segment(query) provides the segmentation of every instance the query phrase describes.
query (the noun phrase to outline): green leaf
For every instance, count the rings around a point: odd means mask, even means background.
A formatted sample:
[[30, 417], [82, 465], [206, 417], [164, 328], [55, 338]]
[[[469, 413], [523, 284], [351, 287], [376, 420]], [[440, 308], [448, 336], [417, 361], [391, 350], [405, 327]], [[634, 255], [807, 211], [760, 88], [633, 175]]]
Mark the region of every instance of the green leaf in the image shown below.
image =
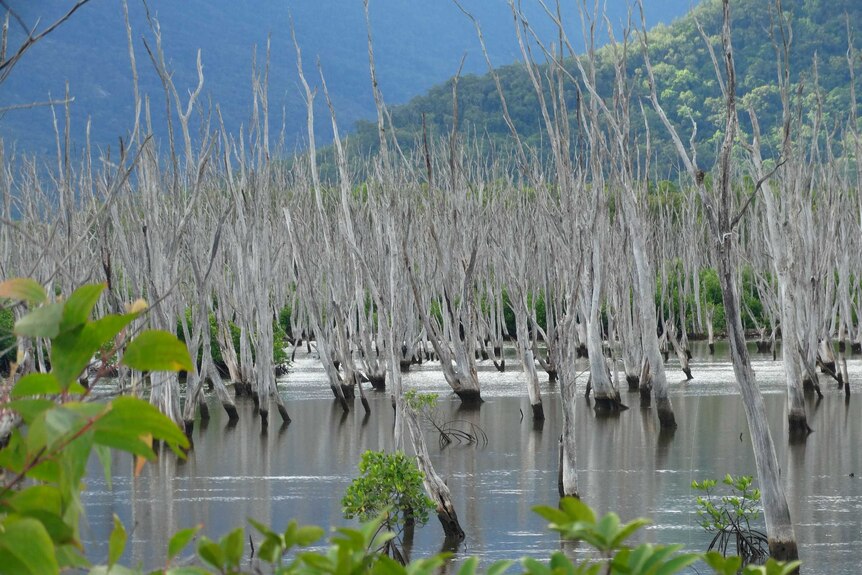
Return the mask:
[[178, 340], [176, 336], [165, 331], [155, 330], [149, 330], [138, 335], [127, 347], [123, 356], [122, 363], [134, 369], [142, 371], [193, 371], [194, 367], [186, 345]]
[[529, 557], [524, 557], [521, 561], [526, 573], [533, 575], [551, 575], [551, 569], [539, 561]]
[[198, 541], [197, 550], [199, 557], [205, 562], [219, 570], [223, 570], [226, 562], [223, 549], [216, 543], [205, 537], [200, 537], [202, 538]]
[[42, 413], [47, 410], [52, 408], [56, 405], [53, 401], [46, 399], [19, 399], [8, 403], [4, 406], [19, 414], [25, 422], [29, 424]]
[[119, 517], [115, 514], [113, 518], [114, 526], [109, 538], [109, 544], [108, 563], [109, 567], [114, 566], [122, 555], [125, 548], [127, 535], [124, 527]]
[[[4, 573], [19, 573], [37, 575], [51, 575], [59, 573], [59, 568], [54, 551], [54, 547], [49, 535], [42, 524], [36, 519], [8, 517], [0, 524], [0, 565], [4, 565]], [[13, 565], [17, 568], [12, 570]]]
[[650, 520], [639, 518], [628, 523], [619, 528], [613, 538], [610, 544], [612, 548], [618, 548], [635, 532], [642, 527], [650, 524]]
[[563, 524], [569, 521], [568, 515], [560, 509], [547, 506], [535, 506], [531, 509], [537, 514], [551, 523], [558, 524]]
[[267, 536], [268, 535], [275, 535], [277, 534], [266, 525], [251, 518], [247, 518], [247, 521], [258, 531], [263, 535]]
[[89, 571], [89, 575], [140, 575], [140, 572], [120, 565], [115, 565], [111, 566], [98, 566], [94, 567]]
[[321, 528], [317, 526], [305, 526], [298, 528], [295, 534], [295, 539], [296, 545], [305, 547], [313, 544], [319, 540], [325, 535], [325, 531]]
[[166, 570], [166, 575], [210, 575], [210, 572], [200, 567], [192, 566], [188, 566], [184, 567], [177, 567]]
[[39, 395], [57, 394], [61, 392], [60, 386], [55, 376], [49, 373], [31, 373], [21, 378], [12, 389], [10, 396], [13, 399]]
[[595, 514], [590, 507], [579, 499], [572, 497], [565, 497], [560, 500], [560, 507], [567, 515], [571, 521], [579, 521], [587, 523], [595, 523], [596, 519]]
[[38, 520], [45, 528], [54, 543], [60, 545], [73, 542], [74, 534], [73, 529], [63, 518], [64, 511], [63, 496], [57, 487], [45, 485], [34, 485], [12, 494], [4, 503], [8, 505], [8, 509], [23, 517], [27, 517]]
[[662, 565], [655, 573], [655, 575], [672, 575], [681, 571], [685, 568], [694, 563], [699, 559], [699, 556], [695, 554], [684, 554], [671, 559]]
[[501, 575], [507, 571], [514, 563], [514, 561], [508, 560], [500, 560], [495, 562], [487, 568], [486, 575]]
[[61, 569], [69, 568], [80, 569], [86, 569], [90, 567], [90, 563], [76, 545], [70, 544], [65, 545], [60, 545], [55, 548], [58, 563]]
[[225, 536], [220, 540], [220, 544], [224, 551], [228, 565], [234, 566], [238, 566], [242, 558], [244, 543], [244, 533], [242, 528], [237, 528]]
[[273, 563], [277, 561], [284, 553], [287, 547], [280, 535], [271, 532], [266, 535], [264, 540], [260, 545], [257, 552], [258, 556], [261, 560]]
[[88, 366], [94, 355], [106, 342], [110, 341], [126, 326], [135, 318], [135, 314], [128, 314], [120, 315], [112, 314], [95, 321], [77, 326], [62, 333], [54, 339], [51, 352], [52, 371], [64, 389], [68, 387], [83, 371]]
[[45, 511], [59, 515], [62, 513], [62, 496], [56, 487], [43, 485], [35, 485], [12, 494], [6, 502], [12, 509], [21, 514], [34, 510], [40, 510]]
[[324, 573], [328, 573], [333, 572], [333, 562], [329, 558], [316, 553], [308, 552], [298, 553], [299, 559], [313, 569], [316, 569]]
[[385, 555], [381, 555], [375, 563], [371, 572], [372, 575], [404, 575], [411, 572], [407, 570], [407, 569], [396, 561]]
[[87, 323], [94, 307], [107, 285], [104, 283], [99, 284], [90, 284], [82, 286], [75, 290], [65, 303], [62, 319], [60, 326], [60, 331], [64, 332]]
[[458, 572], [458, 575], [475, 575], [479, 564], [479, 558], [474, 556], [467, 559], [462, 565]]
[[54, 302], [37, 308], [18, 320], [15, 324], [13, 331], [16, 335], [28, 337], [41, 337], [53, 339], [60, 333], [60, 327], [63, 311], [63, 306], [62, 302]]
[[27, 435], [27, 445], [29, 453], [34, 454], [43, 448], [50, 449], [56, 443], [81, 427], [84, 423], [75, 412], [62, 406], [56, 406], [40, 413], [30, 425], [29, 433]]
[[36, 304], [40, 304], [46, 301], [47, 295], [42, 286], [34, 280], [27, 278], [14, 278], [0, 283], [0, 298], [8, 298], [14, 300], [21, 300]]
[[146, 435], [167, 442], [172, 448], [178, 447], [189, 448], [188, 438], [172, 421], [150, 404], [140, 399], [129, 397], [121, 397], [111, 401], [109, 412], [94, 424], [96, 443], [124, 450], [151, 459], [155, 456], [150, 446], [140, 439]]
[[715, 551], [709, 551], [704, 555], [704, 560], [718, 575], [735, 575], [740, 568], [743, 560], [738, 556], [724, 557], [722, 554]]
[[111, 464], [112, 458], [110, 449], [106, 446], [98, 444], [94, 446], [94, 450], [102, 466], [105, 479], [108, 490], [112, 490], [112, 475]]
[[198, 532], [202, 529], [203, 525], [199, 524], [197, 526], [179, 531], [172, 536], [169, 542], [168, 549], [168, 561], [172, 561], [191, 541]]

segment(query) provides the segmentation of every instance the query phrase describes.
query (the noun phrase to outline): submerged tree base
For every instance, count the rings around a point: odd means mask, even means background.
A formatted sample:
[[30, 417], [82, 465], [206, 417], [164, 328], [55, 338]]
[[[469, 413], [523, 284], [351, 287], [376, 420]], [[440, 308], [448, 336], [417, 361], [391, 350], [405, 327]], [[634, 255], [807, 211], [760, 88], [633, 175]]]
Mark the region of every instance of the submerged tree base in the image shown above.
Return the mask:
[[640, 393], [640, 404], [641, 408], [647, 409], [651, 407], [652, 399], [652, 394], [651, 396], [652, 388], [650, 384], [644, 384], [646, 385], [641, 385], [639, 389]]
[[250, 396], [252, 393], [252, 388], [250, 383], [243, 382], [233, 382], [234, 392], [236, 397], [246, 396]]
[[628, 386], [628, 390], [632, 392], [637, 391], [640, 387], [640, 377], [637, 375], [626, 374], [626, 381]]
[[815, 393], [820, 398], [824, 397], [819, 385], [819, 382], [808, 377], [803, 377], [803, 391], [808, 394]]
[[473, 405], [477, 405], [483, 403], [483, 401], [481, 397], [480, 390], [476, 390], [471, 389], [467, 390], [454, 391], [459, 398], [463, 404]]
[[[799, 559], [798, 547], [796, 542], [792, 540], [786, 541], [776, 540], [769, 537], [768, 542], [770, 556], [777, 561], [794, 561]], [[793, 573], [799, 573], [798, 568]]]
[[381, 375], [371, 375], [367, 377], [374, 390], [379, 391], [385, 391], [385, 373]]
[[286, 407], [283, 405], [279, 404], [278, 403], [277, 408], [281, 417], [283, 421], [283, 423], [287, 424], [291, 422], [291, 418], [289, 416]]
[[544, 421], [545, 417], [542, 403], [536, 403], [538, 404], [531, 405], [533, 414], [533, 421]]
[[812, 428], [808, 424], [806, 414], [791, 411], [788, 417], [788, 423], [789, 435], [792, 441], [804, 440], [807, 436], [813, 432]]
[[673, 430], [677, 428], [677, 424], [675, 420], [675, 416], [668, 398], [657, 399], [657, 412], [659, 419], [661, 430]]
[[454, 511], [454, 509], [450, 512], [443, 508], [438, 507], [437, 515], [443, 529], [446, 540], [459, 543], [464, 540], [466, 536], [458, 521], [457, 516]]
[[239, 420], [238, 412], [234, 404], [225, 402], [222, 403], [223, 408], [227, 414], [230, 422], [235, 422]]
[[609, 415], [616, 414], [628, 409], [628, 406], [622, 404], [621, 400], [618, 394], [612, 397], [600, 396], [596, 394], [594, 398], [595, 403], [594, 410], [597, 414]]

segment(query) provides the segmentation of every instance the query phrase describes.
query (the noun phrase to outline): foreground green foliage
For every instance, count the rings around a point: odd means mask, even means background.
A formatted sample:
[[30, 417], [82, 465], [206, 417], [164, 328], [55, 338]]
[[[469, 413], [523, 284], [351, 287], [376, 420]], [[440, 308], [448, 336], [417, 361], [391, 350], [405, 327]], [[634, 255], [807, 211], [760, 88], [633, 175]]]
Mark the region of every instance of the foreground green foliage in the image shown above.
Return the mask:
[[[65, 300], [50, 302], [42, 287], [29, 280], [10, 280], [0, 284], [0, 297], [29, 303], [32, 311], [14, 324], [14, 335], [50, 340], [50, 373], [29, 373], [14, 382], [17, 367], [13, 362], [8, 385], [3, 384], [0, 407], [7, 421], [16, 416], [23, 422], [1, 440], [6, 443], [0, 454], [1, 485], [0, 492], [0, 572], [48, 575], [66, 568], [87, 566], [79, 531], [82, 510], [80, 495], [88, 458], [94, 450], [102, 460], [109, 480], [110, 448], [126, 451], [145, 461], [155, 459], [151, 441], [159, 439], [181, 456], [189, 441], [174, 424], [146, 401], [124, 396], [105, 402], [88, 401], [88, 390], [75, 381], [106, 342], [111, 342], [111, 356], [124, 346], [123, 364], [139, 371], [192, 369], [188, 352], [171, 334], [147, 330], [129, 341], [127, 328], [142, 311], [109, 315], [94, 321], [90, 315], [105, 286], [101, 284], [80, 287]], [[112, 537], [110, 559], [116, 562], [122, 550]]]
[[[109, 314], [97, 320], [90, 318], [105, 285], [85, 285], [63, 300], [49, 301], [42, 287], [28, 279], [0, 282], [0, 298], [28, 303], [31, 311], [14, 325], [14, 335], [50, 341], [50, 373], [29, 373], [16, 380], [17, 364], [0, 389], [0, 417], [18, 417], [23, 424], [13, 426], [0, 455], [0, 574], [51, 575], [74, 570], [88, 570], [93, 575], [126, 575], [144, 572], [119, 565], [128, 538], [124, 524], [115, 516], [105, 565], [91, 566], [79, 535], [83, 512], [80, 496], [87, 462], [93, 451], [100, 457], [109, 481], [111, 448], [135, 455], [137, 473], [146, 461], [154, 459], [153, 440], [160, 440], [180, 458], [189, 444], [186, 437], [176, 425], [145, 401], [130, 396], [95, 402], [77, 380], [97, 351], [120, 355], [122, 364], [140, 371], [193, 369], [187, 349], [172, 333], [145, 330], [132, 339], [128, 329], [147, 307], [138, 301], [127, 314]], [[452, 558], [446, 553], [401, 564], [386, 553], [410, 514], [414, 522], [426, 523], [432, 504], [422, 492], [422, 474], [403, 453], [366, 452], [360, 465], [361, 476], [351, 485], [343, 501], [346, 515], [366, 521], [360, 527], [335, 529], [323, 551], [319, 546], [324, 530], [291, 522], [281, 532], [249, 519], [260, 540], [254, 555], [245, 543], [252, 538], [240, 526], [217, 540], [198, 535], [202, 525], [179, 531], [169, 541], [163, 568], [150, 572], [171, 575], [233, 575], [245, 573], [431, 575]], [[648, 522], [642, 518], [623, 524], [614, 512], [598, 517], [583, 501], [563, 498], [559, 508], [537, 507], [536, 512], [550, 521], [550, 528], [568, 540], [583, 542], [595, 550], [597, 556], [577, 562], [562, 552], [554, 552], [547, 562], [528, 557], [519, 561], [523, 574], [591, 574], [671, 575], [702, 559], [718, 574], [737, 574], [743, 563], [739, 557], [724, 558], [720, 553], [680, 553], [681, 545], [630, 544], [631, 537]], [[725, 482], [743, 495], [727, 501], [738, 515], [750, 515], [756, 492], [750, 489], [750, 478], [727, 478]], [[782, 565], [770, 560], [765, 565], [741, 567], [744, 574], [783, 575], [793, 572], [799, 563]], [[724, 516], [717, 506], [704, 499], [705, 521], [717, 527]], [[195, 539], [196, 565], [174, 565]], [[516, 562], [501, 561], [488, 566], [486, 573], [496, 575], [512, 569]], [[458, 572], [470, 575], [478, 572], [478, 558], [468, 558]], [[715, 482], [703, 482], [708, 497]]]

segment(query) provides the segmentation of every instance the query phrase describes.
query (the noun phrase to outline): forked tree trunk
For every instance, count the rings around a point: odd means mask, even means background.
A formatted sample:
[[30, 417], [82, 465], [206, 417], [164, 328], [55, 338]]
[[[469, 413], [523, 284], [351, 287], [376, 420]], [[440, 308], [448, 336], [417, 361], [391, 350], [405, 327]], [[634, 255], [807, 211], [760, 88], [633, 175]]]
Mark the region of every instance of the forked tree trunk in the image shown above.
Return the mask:
[[692, 380], [693, 378], [689, 364], [688, 355], [686, 351], [680, 343], [677, 336], [677, 330], [672, 318], [665, 323], [665, 331], [678, 359], [680, 363], [680, 367], [686, 376], [686, 381]]
[[828, 333], [820, 340], [817, 361], [821, 369], [821, 372], [836, 380], [840, 386], [842, 383], [841, 375], [838, 369], [832, 346], [833, 345]]
[[675, 429], [677, 425], [671, 400], [668, 394], [667, 381], [658, 336], [658, 321], [655, 305], [655, 279], [654, 269], [648, 258], [643, 228], [637, 215], [636, 206], [625, 200], [623, 204], [628, 218], [635, 214], [630, 226], [633, 255], [635, 264], [636, 286], [635, 294], [638, 299], [638, 310], [640, 317], [644, 362], [640, 379], [641, 407], [649, 406], [649, 390], [654, 390], [658, 417], [661, 429]]
[[[442, 340], [442, 333], [432, 325], [428, 312], [424, 308], [424, 303], [408, 257], [404, 254], [404, 262], [416, 305], [435, 352], [439, 358], [444, 376], [447, 382], [464, 404], [476, 404], [482, 402], [479, 384], [475, 368], [475, 358], [465, 348], [464, 342], [458, 341], [458, 326], [454, 326], [453, 341], [449, 342]], [[453, 349], [449, 347], [450, 342]]]

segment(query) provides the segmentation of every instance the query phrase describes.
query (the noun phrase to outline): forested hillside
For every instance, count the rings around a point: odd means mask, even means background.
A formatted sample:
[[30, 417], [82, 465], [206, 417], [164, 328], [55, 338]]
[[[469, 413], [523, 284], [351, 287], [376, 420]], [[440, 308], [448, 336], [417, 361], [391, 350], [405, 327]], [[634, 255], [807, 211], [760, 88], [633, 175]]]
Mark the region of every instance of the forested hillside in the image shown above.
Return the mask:
[[[698, 20], [721, 58], [718, 36], [721, 24], [720, 1], [706, 0], [684, 17], [669, 25], [660, 25], [648, 31], [648, 43], [662, 105], [683, 134], [689, 136], [696, 123], [699, 149], [701, 163], [709, 167], [721, 133], [723, 102], [709, 53], [696, 25]], [[862, 3], [857, 0], [787, 0], [782, 3], [789, 29], [792, 83], [803, 92], [797, 108], [804, 114], [814, 113], [821, 106], [825, 121], [838, 125], [847, 120], [850, 101], [848, 53], [848, 24], [855, 49], [862, 47], [862, 31], [855, 29], [862, 20]], [[732, 1], [734, 55], [736, 60], [743, 131], [749, 131], [748, 107], [756, 111], [762, 129], [773, 136], [773, 144], [781, 125], [781, 105], [777, 82], [776, 47], [773, 41], [773, 24], [777, 21], [772, 3], [759, 0]], [[504, 150], [511, 141], [510, 131], [505, 122], [499, 96], [491, 75], [466, 75], [458, 81], [459, 130], [485, 136], [484, 145]], [[452, 127], [452, 79], [404, 105], [391, 108], [392, 120], [402, 145], [411, 146], [421, 134], [422, 115], [431, 135], [447, 133]], [[524, 141], [542, 147], [543, 125], [534, 89], [522, 64], [513, 64], [497, 69], [512, 120]], [[635, 103], [649, 96], [639, 38], [632, 36], [629, 47], [628, 72]], [[599, 89], [611, 93], [614, 76], [612, 48], [607, 46], [596, 51], [596, 72]], [[377, 145], [376, 124], [360, 123], [350, 145], [362, 150], [374, 150]], [[652, 149], [661, 159], [675, 162], [677, 157], [660, 130], [654, 131]], [[570, 116], [575, 117], [577, 93], [573, 87], [566, 91]], [[567, 67], [575, 78], [579, 75], [572, 61]], [[580, 29], [580, 20], [569, 23], [568, 29]], [[648, 117], [655, 119], [650, 106], [646, 106]], [[643, 121], [634, 122], [643, 132]]]
[[[373, 117], [374, 111], [368, 68], [366, 27], [362, 0], [292, 0], [288, 2], [253, 2], [249, 0], [148, 0], [149, 14], [159, 25], [168, 66], [179, 92], [185, 93], [197, 84], [196, 55], [199, 48], [205, 76], [202, 98], [212, 110], [217, 104], [227, 128], [234, 134], [249, 124], [252, 112], [251, 74], [254, 51], [262, 68], [268, 39], [271, 43], [269, 78], [270, 119], [274, 132], [284, 131], [286, 148], [303, 145], [305, 134], [305, 108], [298, 79], [290, 26], [292, 17], [311, 87], [320, 87], [316, 67], [319, 60], [341, 123], [346, 130], [359, 119]], [[73, 142], [83, 143], [87, 118], [92, 120], [91, 137], [95, 146], [116, 145], [117, 138], [126, 134], [133, 123], [132, 80], [122, 2], [115, 0], [92, 0], [62, 27], [32, 49], [0, 89], [0, 108], [61, 98], [68, 82], [71, 96]], [[452, 1], [430, 2], [371, 0], [369, 8], [380, 85], [387, 102], [401, 104], [454, 74], [463, 55], [465, 73], [482, 72], [487, 69], [470, 22]], [[167, 137], [163, 89], [144, 46], [156, 47], [143, 0], [127, 0], [142, 93], [150, 97], [154, 133], [161, 142]], [[462, 0], [462, 4], [482, 24], [493, 65], [509, 64], [518, 58], [512, 15], [505, 0]], [[54, 151], [54, 123], [50, 108], [9, 111], [0, 115], [0, 133], [8, 146], [14, 142], [20, 149], [42, 153]], [[42, 29], [72, 5], [69, 0], [9, 1], [20, 20], [11, 19], [11, 46], [23, 40], [23, 25]], [[645, 0], [648, 22], [669, 22], [689, 9], [690, 0]], [[555, 36], [552, 24], [539, 17], [543, 12], [537, 0], [526, 0], [523, 8], [535, 18], [538, 34], [546, 39]], [[619, 29], [627, 14], [625, 3], [608, 3], [609, 19]], [[328, 122], [319, 122], [317, 136], [322, 142], [332, 139]], [[320, 118], [326, 115], [322, 95], [316, 99]], [[565, 16], [576, 19], [576, 5], [572, 2]]]

